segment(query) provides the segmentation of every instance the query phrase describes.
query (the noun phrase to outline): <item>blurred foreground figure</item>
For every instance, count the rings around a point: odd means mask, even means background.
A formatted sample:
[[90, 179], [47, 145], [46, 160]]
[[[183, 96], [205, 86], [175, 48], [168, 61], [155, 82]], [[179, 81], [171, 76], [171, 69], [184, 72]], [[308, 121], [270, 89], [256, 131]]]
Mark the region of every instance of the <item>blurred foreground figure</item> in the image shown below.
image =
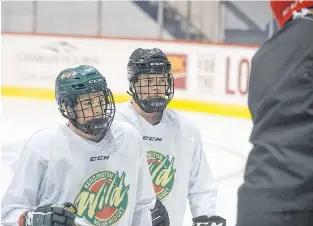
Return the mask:
[[238, 194], [238, 213], [237, 226], [313, 226], [313, 220], [313, 97], [313, 1], [271, 1], [271, 7], [274, 15], [280, 27], [279, 31], [264, 44], [253, 57], [249, 87], [248, 102], [254, 125], [250, 140], [253, 146], [247, 162], [244, 178], [244, 183], [240, 188]]

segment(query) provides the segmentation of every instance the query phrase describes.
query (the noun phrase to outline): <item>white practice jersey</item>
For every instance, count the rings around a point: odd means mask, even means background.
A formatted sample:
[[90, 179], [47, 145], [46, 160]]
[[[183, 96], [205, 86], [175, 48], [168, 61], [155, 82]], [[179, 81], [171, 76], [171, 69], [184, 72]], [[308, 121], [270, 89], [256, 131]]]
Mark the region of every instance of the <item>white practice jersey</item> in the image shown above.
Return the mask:
[[65, 202], [72, 202], [78, 209], [76, 221], [79, 225], [109, 226], [113, 225], [126, 226], [148, 226], [152, 224], [150, 210], [154, 207], [156, 198], [153, 188], [145, 154], [142, 148], [141, 138], [136, 130], [126, 122], [113, 122], [110, 130], [104, 139], [97, 143], [84, 139], [75, 133], [66, 125], [62, 125], [36, 132], [26, 143], [17, 164], [14, 164], [14, 174], [6, 193], [3, 198], [1, 208], [1, 215], [2, 225], [18, 225], [19, 216], [24, 212], [38, 205], [53, 204], [61, 204]]
[[3, 196], [7, 189], [10, 183], [13, 176], [15, 170], [18, 165], [18, 160], [20, 157], [21, 152], [25, 144], [26, 140], [21, 140], [13, 142], [4, 144], [1, 145], [1, 164], [0, 168], [1, 170], [1, 174], [0, 199], [2, 200]]
[[146, 153], [150, 171], [155, 191], [157, 196], [166, 207], [169, 213], [171, 226], [179, 226], [183, 225], [184, 214], [186, 207], [186, 201], [189, 200], [191, 212], [193, 217], [204, 215], [211, 216], [215, 214], [215, 204], [217, 197], [217, 184], [213, 177], [204, 152], [202, 146], [200, 132], [192, 121], [186, 117], [174, 111], [167, 109], [164, 111], [162, 119], [160, 123], [156, 125], [152, 125], [139, 115], [135, 111], [130, 102], [117, 104], [117, 112], [115, 120], [126, 121], [133, 125], [139, 132], [143, 140], [143, 146]]

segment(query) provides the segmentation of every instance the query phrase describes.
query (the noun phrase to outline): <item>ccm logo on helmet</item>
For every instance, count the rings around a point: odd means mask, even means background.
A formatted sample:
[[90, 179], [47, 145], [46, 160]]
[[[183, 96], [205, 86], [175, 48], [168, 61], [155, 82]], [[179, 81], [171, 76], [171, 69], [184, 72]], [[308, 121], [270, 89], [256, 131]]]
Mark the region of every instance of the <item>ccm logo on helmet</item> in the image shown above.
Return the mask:
[[95, 83], [103, 81], [102, 80], [102, 78], [100, 78], [96, 79], [90, 80], [87, 82], [92, 84]]

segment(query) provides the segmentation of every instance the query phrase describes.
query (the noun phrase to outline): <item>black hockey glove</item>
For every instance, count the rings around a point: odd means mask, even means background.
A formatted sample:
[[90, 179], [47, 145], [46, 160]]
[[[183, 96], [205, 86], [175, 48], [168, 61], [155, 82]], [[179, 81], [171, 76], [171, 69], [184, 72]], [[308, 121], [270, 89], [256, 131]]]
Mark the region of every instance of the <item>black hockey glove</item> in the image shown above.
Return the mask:
[[156, 201], [156, 203], [154, 209], [151, 209], [152, 219], [152, 226], [168, 226], [170, 225], [168, 213], [165, 207], [158, 198]]
[[213, 216], [209, 217], [204, 215], [205, 216], [201, 216], [194, 218], [193, 217], [193, 222], [192, 226], [226, 226], [226, 219], [223, 218], [218, 216]]
[[76, 216], [77, 210], [73, 204], [69, 203], [64, 203], [63, 205], [51, 204], [40, 206], [38, 206], [29, 211], [24, 214], [22, 226], [72, 226], [76, 225], [74, 220]]

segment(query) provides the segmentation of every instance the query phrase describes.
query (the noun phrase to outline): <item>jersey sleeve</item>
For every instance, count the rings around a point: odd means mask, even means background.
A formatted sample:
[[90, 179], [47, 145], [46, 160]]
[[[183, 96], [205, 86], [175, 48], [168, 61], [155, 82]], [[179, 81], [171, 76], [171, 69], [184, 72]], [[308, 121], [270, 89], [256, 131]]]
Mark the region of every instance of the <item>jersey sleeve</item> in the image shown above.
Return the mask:
[[195, 141], [193, 157], [192, 164], [192, 169], [190, 173], [189, 186], [189, 192], [188, 196], [191, 212], [193, 217], [201, 216], [202, 215], [206, 215], [211, 216], [215, 214], [215, 205], [217, 197], [217, 184], [213, 176], [205, 155], [202, 144], [200, 133], [198, 130], [195, 134]]
[[2, 200], [1, 207], [1, 224], [5, 226], [13, 226], [18, 225], [18, 221], [21, 214], [37, 205], [38, 191], [46, 170], [47, 165], [46, 161], [35, 151], [39, 149], [40, 144], [35, 144], [35, 142], [30, 141], [25, 145], [21, 155], [17, 163], [17, 166], [14, 173], [10, 184]]
[[2, 200], [4, 193], [9, 185], [13, 176], [13, 174], [15, 171], [15, 166], [16, 166], [19, 159], [24, 146], [25, 146], [25, 141], [16, 141], [18, 142], [6, 143], [2, 145], [1, 146], [1, 167], [0, 165], [1, 171], [1, 184], [0, 191], [1, 189], [0, 196], [0, 200]]
[[145, 153], [142, 146], [142, 141], [138, 133], [137, 137], [139, 145], [140, 153], [140, 159], [138, 175], [138, 184], [137, 188], [136, 201], [135, 212], [133, 217], [132, 226], [152, 226], [151, 210], [149, 209], [153, 209], [156, 201], [156, 198], [149, 169]]
[[3, 167], [3, 166], [13, 171], [15, 162], [18, 160], [25, 145], [26, 140], [21, 140], [19, 141], [8, 143], [1, 145], [1, 167]]

